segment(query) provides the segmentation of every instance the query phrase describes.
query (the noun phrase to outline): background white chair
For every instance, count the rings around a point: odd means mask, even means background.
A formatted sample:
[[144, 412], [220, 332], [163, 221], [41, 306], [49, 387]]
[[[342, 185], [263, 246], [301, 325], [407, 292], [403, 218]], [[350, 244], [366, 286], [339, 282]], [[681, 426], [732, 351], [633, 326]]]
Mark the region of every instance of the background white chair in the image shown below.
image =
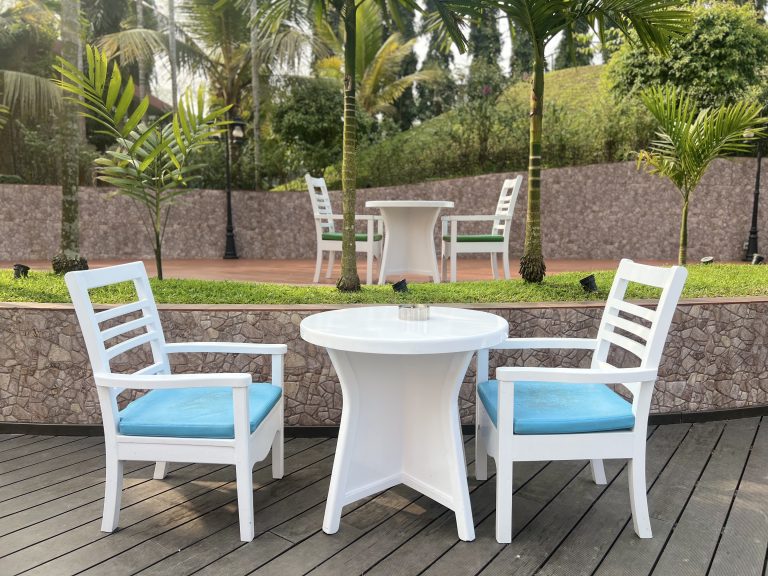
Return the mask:
[[[309, 173], [305, 177], [311, 199], [316, 229], [317, 250], [315, 274], [312, 282], [319, 282], [324, 250], [329, 252], [326, 278], [330, 278], [334, 264], [335, 252], [342, 252], [342, 233], [336, 231], [334, 221], [343, 219], [342, 215], [333, 214], [332, 208], [326, 184], [323, 178], [313, 178]], [[373, 281], [373, 257], [378, 260], [380, 269], [381, 262], [383, 231], [383, 220], [381, 216], [375, 215], [355, 215], [355, 221], [366, 221], [366, 233], [356, 233], [355, 252], [366, 252], [366, 284], [370, 285]], [[374, 221], [376, 225], [374, 231]]]
[[[106, 481], [102, 531], [111, 532], [118, 526], [122, 486], [123, 464], [125, 460], [157, 461], [154, 478], [163, 479], [167, 462], [235, 464], [241, 541], [252, 541], [254, 533], [252, 467], [272, 450], [272, 472], [275, 479], [283, 476], [283, 356], [288, 348], [282, 344], [213, 343], [166, 343], [155, 303], [143, 263], [137, 262], [108, 268], [68, 273], [65, 277], [87, 348], [98, 393], [104, 426], [106, 461]], [[271, 354], [271, 383], [253, 384], [251, 375], [235, 373], [171, 375], [168, 353], [202, 353]], [[96, 312], [89, 296], [90, 289], [127, 281], [133, 282], [137, 296], [137, 301]], [[154, 363], [130, 374], [113, 374], [110, 363], [115, 357], [135, 349], [149, 346]], [[118, 410], [117, 397], [125, 389], [149, 389], [148, 393], [132, 402], [122, 410]]]
[[[513, 215], [516, 202], [522, 182], [522, 175], [515, 178], [505, 180], [497, 203], [495, 215], [448, 215], [442, 217], [441, 275], [445, 279], [447, 261], [450, 257], [451, 269], [450, 281], [455, 283], [457, 276], [457, 255], [463, 253], [490, 253], [491, 265], [494, 279], [498, 279], [498, 268], [497, 255], [502, 253], [504, 274], [506, 279], [510, 279], [509, 256], [509, 239]], [[479, 221], [492, 221], [490, 234], [458, 234], [458, 222], [476, 222]]]
[[[510, 543], [512, 535], [512, 461], [590, 459], [594, 481], [600, 485], [606, 482], [602, 458], [628, 458], [630, 500], [635, 533], [642, 538], [652, 537], [646, 497], [645, 458], [647, 423], [654, 386], [667, 333], [687, 275], [683, 267], [659, 268], [622, 260], [618, 268], [595, 339], [563, 338], [531, 338], [509, 339], [496, 349], [578, 349], [593, 350], [590, 368], [504, 367], [496, 370], [497, 380], [488, 380], [489, 350], [479, 351], [477, 359], [476, 441], [476, 478], [487, 479], [487, 455], [495, 459], [497, 468], [496, 537], [499, 543]], [[624, 301], [629, 281], [662, 289], [656, 310]], [[637, 358], [638, 367], [618, 368], [608, 363], [608, 353], [614, 346]], [[630, 404], [605, 384], [620, 384], [633, 396]]]

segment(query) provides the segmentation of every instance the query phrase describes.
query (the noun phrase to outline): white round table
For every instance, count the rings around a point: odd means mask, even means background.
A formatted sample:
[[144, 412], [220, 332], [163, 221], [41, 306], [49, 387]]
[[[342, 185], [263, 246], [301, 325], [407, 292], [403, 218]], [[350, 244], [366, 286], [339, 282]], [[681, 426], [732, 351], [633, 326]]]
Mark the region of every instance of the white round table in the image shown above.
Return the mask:
[[411, 201], [366, 201], [366, 208], [379, 208], [384, 221], [386, 231], [383, 254], [379, 274], [379, 284], [384, 285], [387, 275], [402, 275], [408, 273], [431, 276], [435, 283], [440, 283], [440, 274], [438, 266], [433, 231], [441, 208], [453, 208], [455, 203], [448, 201]]
[[351, 308], [320, 313], [305, 318], [300, 325], [301, 337], [310, 343], [326, 347], [339, 378], [344, 402], [338, 441], [322, 530], [331, 535], [339, 529], [342, 506], [403, 483], [455, 511], [459, 538], [473, 541], [474, 530], [467, 483], [462, 434], [458, 411], [458, 393], [473, 353], [479, 349], [495, 346], [508, 336], [508, 323], [503, 318], [484, 312], [455, 308], [431, 307], [429, 319], [424, 321], [399, 320], [397, 306]]

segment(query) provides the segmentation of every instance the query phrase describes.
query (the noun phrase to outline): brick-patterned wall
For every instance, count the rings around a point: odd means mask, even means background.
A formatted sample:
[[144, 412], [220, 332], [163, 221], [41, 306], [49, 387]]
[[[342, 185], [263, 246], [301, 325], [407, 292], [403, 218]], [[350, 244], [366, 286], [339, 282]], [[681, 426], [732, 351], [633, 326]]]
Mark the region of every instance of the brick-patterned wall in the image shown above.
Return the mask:
[[[768, 404], [768, 299], [740, 299], [684, 302], [676, 312], [661, 367], [653, 401], [653, 412], [686, 412], [755, 406]], [[100, 422], [100, 413], [84, 345], [70, 305], [0, 304], [0, 421], [83, 424]], [[342, 400], [337, 377], [325, 350], [304, 342], [299, 335], [299, 323], [305, 316], [330, 307], [182, 306], [162, 306], [161, 315], [168, 342], [206, 340], [287, 343], [289, 351], [285, 363], [286, 424], [306, 426], [338, 424], [341, 412]], [[596, 304], [520, 305], [477, 307], [506, 317], [513, 337], [558, 336], [594, 337], [603, 306]], [[268, 378], [269, 364], [261, 357], [214, 355], [179, 355], [174, 367], [178, 371], [249, 371], [258, 377]], [[502, 363], [510, 364], [584, 366], [587, 360], [584, 351], [561, 353], [533, 351], [503, 355], [495, 352], [491, 358], [492, 368]], [[473, 367], [460, 393], [460, 410], [464, 424], [472, 421], [474, 413]], [[136, 367], [148, 357], [127, 359], [122, 367]]]
[[[544, 170], [543, 180], [542, 221], [545, 257], [554, 258], [617, 259], [621, 257], [671, 259], [676, 258], [680, 208], [679, 195], [666, 181], [638, 171], [632, 162]], [[738, 260], [750, 226], [755, 166], [754, 159], [718, 160], [708, 172], [694, 196], [690, 210], [689, 255], [693, 260], [709, 254], [720, 260]], [[244, 258], [271, 259], [313, 258], [315, 254], [314, 224], [307, 192], [259, 192], [237, 191], [233, 194], [234, 218], [238, 253]], [[60, 226], [60, 191], [57, 187], [0, 185], [0, 260], [49, 259], [58, 249]], [[81, 242], [83, 255], [91, 259], [152, 258], [151, 247], [138, 208], [127, 198], [113, 197], [102, 189], [85, 188], [81, 190]], [[165, 238], [164, 255], [168, 258], [220, 258], [224, 247], [226, 217], [224, 191], [199, 190], [181, 198], [172, 208]], [[378, 199], [431, 199], [455, 201], [456, 209], [444, 213], [488, 213], [493, 210], [503, 179], [511, 174], [494, 174], [395, 187], [365, 189], [358, 192], [359, 213], [365, 212], [364, 201]], [[522, 250], [526, 195], [525, 183], [516, 206], [510, 253], [518, 257]], [[768, 207], [760, 212], [760, 230], [768, 231]], [[340, 194], [332, 192], [332, 200], [340, 212]], [[763, 179], [763, 198], [768, 197], [768, 178]]]

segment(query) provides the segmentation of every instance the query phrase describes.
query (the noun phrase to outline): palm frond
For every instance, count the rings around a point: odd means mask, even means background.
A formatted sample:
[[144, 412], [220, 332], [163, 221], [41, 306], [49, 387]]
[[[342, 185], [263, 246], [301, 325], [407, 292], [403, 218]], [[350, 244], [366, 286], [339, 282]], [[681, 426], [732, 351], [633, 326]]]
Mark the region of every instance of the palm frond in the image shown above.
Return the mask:
[[32, 74], [22, 72], [6, 70], [0, 70], [0, 83], [3, 87], [2, 102], [11, 112], [22, 117], [30, 118], [35, 117], [44, 119], [51, 111], [58, 112], [61, 107], [61, 93], [49, 79]]

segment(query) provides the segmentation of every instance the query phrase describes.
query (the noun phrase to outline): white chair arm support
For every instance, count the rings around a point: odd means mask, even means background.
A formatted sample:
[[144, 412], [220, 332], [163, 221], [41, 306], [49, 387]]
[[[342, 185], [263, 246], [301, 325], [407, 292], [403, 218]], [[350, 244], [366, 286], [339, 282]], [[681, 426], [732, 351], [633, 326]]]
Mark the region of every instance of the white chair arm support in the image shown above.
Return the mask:
[[442, 221], [446, 222], [451, 221], [493, 221], [505, 218], [505, 216], [493, 215], [447, 215], [442, 217]]
[[223, 342], [190, 342], [186, 343], [170, 343], [165, 345], [165, 349], [166, 353], [219, 353], [242, 354], [286, 354], [288, 347], [284, 344], [266, 344]]
[[614, 383], [655, 382], [657, 375], [657, 369], [639, 368], [595, 369], [563, 368], [533, 367], [501, 367], [496, 370], [496, 376], [499, 381], [519, 382], [523, 381], [542, 382], [555, 382], [573, 384], [592, 384], [596, 383], [609, 384]]
[[168, 375], [103, 374], [94, 374], [95, 384], [101, 387], [131, 389], [165, 389], [180, 388], [213, 387], [246, 388], [252, 383], [252, 375], [243, 373], [188, 374]]
[[491, 349], [575, 349], [594, 350], [597, 345], [597, 340], [584, 338], [509, 338]]
[[[380, 215], [362, 214], [355, 214], [355, 220], [364, 220], [383, 221], [383, 217]], [[338, 220], [343, 220], [344, 216], [340, 214], [317, 214], [313, 217], [317, 220], [325, 220], [329, 219]]]

